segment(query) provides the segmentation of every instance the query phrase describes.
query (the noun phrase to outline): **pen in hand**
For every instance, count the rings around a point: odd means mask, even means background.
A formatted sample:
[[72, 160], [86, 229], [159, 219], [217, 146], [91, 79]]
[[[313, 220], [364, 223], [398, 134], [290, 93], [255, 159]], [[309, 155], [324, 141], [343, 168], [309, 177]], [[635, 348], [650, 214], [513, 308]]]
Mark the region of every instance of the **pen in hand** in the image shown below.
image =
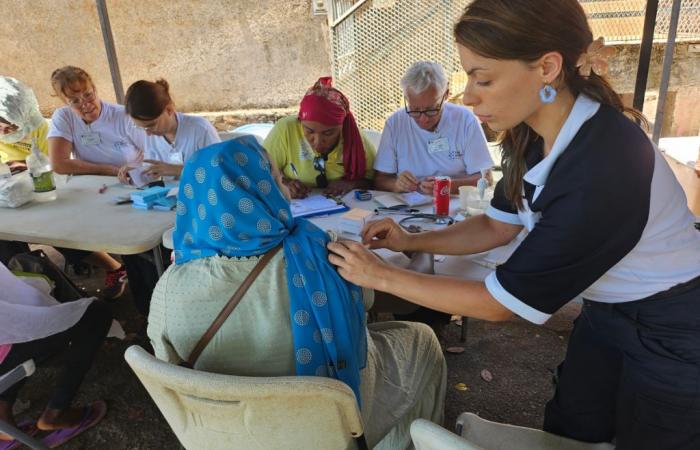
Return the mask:
[[305, 198], [308, 194], [308, 189], [300, 180], [299, 174], [294, 164], [290, 163], [289, 165], [294, 177], [289, 179], [289, 181], [287, 185], [290, 191], [292, 198]]
[[294, 164], [292, 163], [290, 163], [290, 167], [293, 173], [294, 177], [298, 180], [299, 178], [299, 174]]

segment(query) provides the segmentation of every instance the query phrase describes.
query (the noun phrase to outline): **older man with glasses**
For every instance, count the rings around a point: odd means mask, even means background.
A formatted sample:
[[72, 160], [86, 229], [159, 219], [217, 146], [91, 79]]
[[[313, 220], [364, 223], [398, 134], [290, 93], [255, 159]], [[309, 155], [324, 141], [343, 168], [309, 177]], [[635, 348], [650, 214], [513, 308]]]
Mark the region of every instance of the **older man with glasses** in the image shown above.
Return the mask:
[[475, 185], [481, 176], [481, 170], [489, 170], [493, 165], [480, 124], [472, 112], [464, 107], [447, 102], [449, 87], [445, 72], [439, 64], [427, 61], [420, 61], [409, 67], [401, 81], [401, 85], [405, 98], [405, 107], [396, 111], [387, 119], [374, 165], [375, 173], [375, 188], [382, 190], [400, 192], [420, 191], [431, 194], [435, 175], [451, 176], [453, 194], [463, 185]]

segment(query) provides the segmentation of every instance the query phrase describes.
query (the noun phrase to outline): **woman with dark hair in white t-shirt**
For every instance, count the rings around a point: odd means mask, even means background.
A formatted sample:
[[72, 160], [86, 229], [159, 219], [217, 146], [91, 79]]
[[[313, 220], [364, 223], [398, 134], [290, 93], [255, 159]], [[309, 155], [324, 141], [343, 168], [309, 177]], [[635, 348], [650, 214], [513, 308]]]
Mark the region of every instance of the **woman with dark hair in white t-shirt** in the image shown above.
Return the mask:
[[[493, 321], [507, 320], [515, 314], [539, 325], [572, 299], [583, 298], [583, 305], [569, 339], [566, 357], [559, 367], [555, 395], [545, 406], [544, 431], [587, 442], [614, 442], [617, 450], [699, 449], [700, 441], [700, 239], [682, 189], [660, 152], [636, 122], [641, 113], [627, 109], [604, 77], [610, 51], [600, 39], [594, 40], [584, 9], [577, 0], [473, 0], [455, 25], [455, 36], [463, 68], [469, 77], [462, 99], [489, 128], [502, 132], [504, 178], [496, 185], [494, 198], [486, 212], [444, 229], [409, 235], [392, 220], [372, 222], [363, 232], [364, 243], [342, 242], [328, 244], [330, 261], [339, 267], [340, 276], [358, 285], [381, 290], [439, 311]], [[511, 241], [524, 228], [528, 233], [513, 254], [482, 282], [414, 273], [388, 265], [366, 247], [448, 254], [476, 254]]]
[[[220, 141], [216, 130], [205, 118], [178, 112], [170, 95], [168, 82], [162, 78], [154, 82], [140, 80], [132, 84], [127, 91], [125, 105], [126, 112], [137, 127], [145, 131], [144, 162], [151, 165], [142, 173], [148, 177], [172, 176], [178, 177], [186, 160], [197, 150]], [[128, 172], [134, 164], [126, 164], [120, 170], [118, 176], [122, 182], [129, 183]]]

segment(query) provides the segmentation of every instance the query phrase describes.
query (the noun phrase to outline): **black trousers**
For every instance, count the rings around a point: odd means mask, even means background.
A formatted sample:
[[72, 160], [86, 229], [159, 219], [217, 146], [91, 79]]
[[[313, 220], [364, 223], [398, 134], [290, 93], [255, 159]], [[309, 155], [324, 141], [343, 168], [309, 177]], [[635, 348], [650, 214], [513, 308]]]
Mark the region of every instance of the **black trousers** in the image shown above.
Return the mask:
[[[65, 351], [65, 358], [61, 372], [59, 376], [48, 404], [48, 408], [55, 409], [64, 409], [69, 407], [106, 336], [109, 330], [112, 319], [112, 314], [107, 304], [101, 301], [93, 301], [88, 307], [80, 320], [70, 328], [60, 333], [38, 340], [17, 344], [13, 344], [10, 351], [0, 366], [0, 376], [10, 371], [20, 364], [29, 359], [33, 359], [38, 364], [47, 359]], [[13, 404], [26, 378], [0, 395], [0, 400]]]
[[565, 359], [559, 368], [559, 379], [554, 398], [546, 405], [544, 430], [583, 441], [596, 442], [616, 440], [617, 450], [700, 449], [700, 277], [644, 300], [612, 305], [585, 300], [582, 311], [575, 323]]
[[[137, 309], [142, 315], [147, 316], [149, 312], [152, 293], [158, 281], [159, 277], [152, 252], [144, 252], [144, 253], [132, 255], [121, 255], [129, 280], [129, 287], [132, 293], [135, 305]], [[162, 264], [164, 268], [167, 268], [170, 262], [170, 251], [161, 246]]]

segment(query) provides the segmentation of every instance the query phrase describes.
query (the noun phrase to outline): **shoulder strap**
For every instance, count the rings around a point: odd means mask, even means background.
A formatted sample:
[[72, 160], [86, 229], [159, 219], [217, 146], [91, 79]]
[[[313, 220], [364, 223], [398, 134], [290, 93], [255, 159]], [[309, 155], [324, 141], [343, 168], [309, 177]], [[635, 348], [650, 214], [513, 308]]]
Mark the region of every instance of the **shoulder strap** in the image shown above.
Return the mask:
[[259, 274], [280, 249], [281, 245], [278, 246], [264, 254], [253, 269], [238, 288], [201, 338], [192, 351], [188, 359], [179, 365], [184, 367], [193, 368], [195, 363], [202, 352], [219, 329], [233, 311]]

